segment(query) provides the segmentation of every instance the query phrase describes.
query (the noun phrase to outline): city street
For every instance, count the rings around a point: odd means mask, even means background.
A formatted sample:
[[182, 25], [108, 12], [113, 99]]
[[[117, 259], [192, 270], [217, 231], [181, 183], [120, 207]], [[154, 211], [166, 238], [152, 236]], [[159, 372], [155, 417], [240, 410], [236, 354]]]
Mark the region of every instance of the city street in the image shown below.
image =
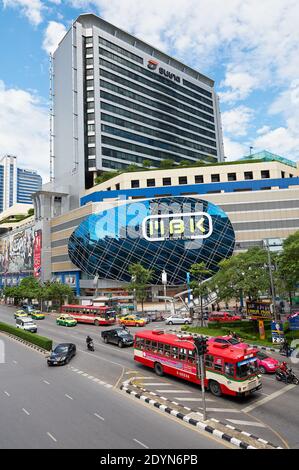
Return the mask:
[[1, 334], [1, 339], [5, 342], [6, 362], [0, 365], [1, 376], [0, 395], [0, 408], [1, 422], [6, 424], [0, 428], [0, 449], [15, 448], [84, 448], [113, 449], [190, 448], [226, 448], [232, 446], [200, 432], [161, 413], [148, 408], [144, 405], [119, 392], [94, 381], [87, 380], [79, 375], [73, 373], [68, 367], [48, 368], [43, 355]]
[[[81, 423], [83, 408], [89, 417], [83, 424], [88, 426], [89, 420], [93, 421], [95, 412], [101, 416], [102, 410], [112, 410], [112, 421], [117, 429], [121, 426], [127, 426], [126, 419], [134, 429], [138, 429], [137, 421], [143, 412], [147, 414], [146, 421], [151, 429], [150, 437], [145, 434], [140, 440], [150, 447], [161, 446], [155, 441], [153, 429], [159, 420], [159, 433], [165, 437], [163, 426], [169, 426], [169, 416], [157, 415], [157, 411], [140, 404], [139, 400], [130, 399], [119, 390], [120, 384], [132, 375], [139, 377], [138, 381], [145, 388], [157, 394], [196, 410], [201, 411], [202, 406], [200, 389], [196, 386], [169, 376], [157, 377], [153, 371], [133, 362], [133, 348], [120, 349], [113, 345], [101, 343], [100, 334], [103, 328], [80, 324], [72, 328], [61, 327], [56, 325], [54, 316], [50, 315], [37, 323], [38, 333], [52, 338], [54, 343], [70, 341], [76, 343], [78, 354], [67, 367], [48, 369], [40, 355], [19, 344], [12, 340], [8, 340], [7, 357], [8, 384], [5, 389], [10, 385], [14, 387], [11, 371], [21, 364], [25, 379], [20, 382], [20, 377], [13, 379], [22, 384], [15, 393], [18, 400], [27, 394], [30, 401], [33, 394], [37, 396], [37, 404], [34, 400], [34, 407], [40, 408], [38, 419], [50, 412], [50, 425], [52, 419], [56, 423], [56, 408], [58, 420], [55, 429], [61, 437], [61, 445], [69, 446], [72, 439], [77, 440], [74, 422]], [[207, 392], [207, 408], [209, 416], [262, 438], [282, 447], [298, 448], [299, 405], [298, 386], [281, 384], [276, 381], [274, 376], [264, 375], [262, 390], [247, 398], [216, 397]], [[196, 432], [191, 430], [187, 432], [185, 423], [176, 422], [175, 428], [182, 429], [184, 442], [171, 424], [174, 436], [167, 433], [167, 443], [162, 444], [166, 447], [192, 447], [193, 440], [199, 447], [198, 437], [188, 438]], [[0, 321], [15, 324], [13, 316], [15, 309], [11, 307], [0, 306]], [[70, 421], [62, 419], [57, 410], [65, 409], [69, 411], [76, 402], [80, 403]], [[86, 352], [85, 339], [89, 333], [95, 341], [95, 352]], [[121, 424], [117, 423], [117, 415], [115, 411], [119, 406], [124, 413], [134, 410], [134, 414], [121, 418]], [[105, 442], [96, 444], [96, 439], [81, 440], [79, 446], [105, 446]], [[164, 323], [150, 323], [146, 328], [164, 328]], [[216, 443], [205, 436], [202, 442], [204, 448], [209, 441], [212, 448]], [[94, 396], [100, 396], [104, 406], [99, 409]], [[119, 441], [115, 446], [129, 447], [128, 442]], [[40, 393], [40, 387], [44, 390], [44, 380], [49, 381], [51, 385]], [[26, 399], [21, 407], [33, 409]], [[92, 434], [93, 424], [90, 422], [91, 429], [83, 435]], [[298, 375], [298, 365], [293, 365], [294, 370]], [[133, 436], [129, 444], [134, 447]], [[73, 398], [66, 400], [65, 393]], [[274, 354], [276, 358], [282, 360], [281, 356]], [[71, 429], [69, 434], [66, 429], [69, 425]], [[43, 433], [37, 433], [38, 440]], [[48, 394], [54, 393], [50, 400]], [[136, 431], [136, 440], [140, 434]], [[55, 390], [52, 389], [55, 379]], [[43, 401], [47, 395], [47, 402]], [[60, 434], [60, 427], [64, 430]], [[113, 433], [114, 427], [109, 429]], [[51, 429], [47, 431], [52, 435]], [[14, 364], [15, 359], [19, 364]], [[133, 334], [135, 329], [131, 328]]]

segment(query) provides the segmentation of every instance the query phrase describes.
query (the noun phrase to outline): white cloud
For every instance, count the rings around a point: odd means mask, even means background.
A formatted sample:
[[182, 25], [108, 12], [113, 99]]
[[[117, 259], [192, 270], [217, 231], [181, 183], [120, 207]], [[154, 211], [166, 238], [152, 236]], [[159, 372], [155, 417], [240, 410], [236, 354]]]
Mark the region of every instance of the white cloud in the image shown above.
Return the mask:
[[268, 132], [257, 138], [254, 142], [254, 149], [266, 149], [280, 155], [289, 157], [293, 159], [299, 159], [299, 135], [292, 132], [292, 130], [287, 127], [279, 127]]
[[49, 174], [49, 122], [48, 111], [46, 107], [42, 105], [37, 97], [27, 91], [13, 88], [6, 88], [4, 82], [0, 80], [0, 130], [1, 156], [5, 154], [10, 154], [17, 155], [19, 166], [29, 169], [35, 169], [39, 171], [43, 178], [47, 178]]
[[236, 160], [245, 155], [249, 153], [249, 147], [242, 143], [233, 140], [226, 136], [225, 135], [223, 140], [224, 146], [224, 154], [226, 158], [226, 161], [231, 161]]
[[221, 116], [222, 120], [223, 127], [225, 131], [230, 134], [234, 134], [236, 136], [243, 136], [247, 134], [250, 123], [253, 118], [253, 110], [250, 108], [242, 105], [227, 111], [223, 112]]
[[43, 2], [39, 0], [3, 0], [4, 7], [10, 7], [20, 9], [22, 14], [26, 16], [33, 25], [39, 25], [42, 21], [42, 11], [44, 7]]
[[263, 135], [269, 132], [271, 128], [269, 127], [271, 126], [266, 125], [262, 126], [259, 130], [258, 128], [257, 133], [259, 135]]
[[228, 88], [228, 91], [218, 93], [222, 102], [229, 102], [231, 103], [236, 101], [243, 100], [248, 97], [253, 90], [257, 87], [258, 83], [257, 78], [247, 73], [243, 72], [238, 72], [230, 71], [226, 73], [225, 81], [224, 79], [219, 86], [223, 88]]
[[57, 47], [59, 42], [63, 37], [67, 31], [65, 26], [61, 23], [56, 22], [54, 21], [50, 21], [44, 33], [43, 48], [48, 54], [53, 53]]

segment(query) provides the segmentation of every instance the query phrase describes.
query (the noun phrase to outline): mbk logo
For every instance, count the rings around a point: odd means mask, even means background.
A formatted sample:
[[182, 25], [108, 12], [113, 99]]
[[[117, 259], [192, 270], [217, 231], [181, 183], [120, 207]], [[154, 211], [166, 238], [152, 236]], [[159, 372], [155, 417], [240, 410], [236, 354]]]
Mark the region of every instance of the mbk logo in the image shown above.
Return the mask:
[[151, 70], [156, 70], [157, 66], [158, 66], [158, 62], [152, 59], [149, 59], [148, 62], [147, 67]]
[[159, 241], [177, 239], [191, 240], [208, 238], [212, 233], [213, 229], [211, 216], [207, 213], [203, 212], [195, 212], [191, 213], [165, 214], [149, 216], [144, 219], [142, 225], [143, 238], [149, 241]]

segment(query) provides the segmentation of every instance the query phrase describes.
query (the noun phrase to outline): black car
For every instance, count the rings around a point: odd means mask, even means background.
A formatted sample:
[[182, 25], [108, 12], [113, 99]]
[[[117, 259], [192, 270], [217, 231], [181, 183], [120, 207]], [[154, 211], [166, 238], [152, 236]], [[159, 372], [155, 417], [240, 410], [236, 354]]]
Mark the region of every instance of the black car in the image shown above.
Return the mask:
[[53, 351], [51, 351], [51, 353], [47, 360], [47, 364], [50, 366], [55, 365], [63, 365], [68, 363], [76, 354], [76, 348], [75, 344], [69, 343], [62, 343], [57, 345]]
[[101, 333], [102, 338], [105, 343], [111, 343], [116, 344], [121, 348], [124, 346], [132, 346], [134, 341], [133, 337], [130, 332], [126, 329], [122, 328], [114, 328], [114, 329], [103, 331]]

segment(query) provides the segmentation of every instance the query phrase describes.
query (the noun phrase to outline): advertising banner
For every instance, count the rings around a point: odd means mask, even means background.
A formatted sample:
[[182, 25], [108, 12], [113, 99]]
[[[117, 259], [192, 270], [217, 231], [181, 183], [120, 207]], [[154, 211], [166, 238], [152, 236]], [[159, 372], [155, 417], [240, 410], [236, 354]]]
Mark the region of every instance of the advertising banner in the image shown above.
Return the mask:
[[34, 240], [33, 259], [33, 265], [34, 277], [38, 278], [39, 276], [40, 278], [41, 270], [41, 258], [42, 238], [42, 232], [43, 231], [39, 230], [35, 232]]
[[33, 227], [27, 227], [29, 228], [14, 231], [0, 238], [0, 274], [30, 274], [33, 270], [33, 255], [34, 235], [34, 231]]
[[284, 340], [283, 324], [280, 322], [272, 321], [271, 324], [272, 338], [272, 342], [275, 343], [282, 343]]
[[289, 322], [289, 329], [295, 331], [299, 330], [299, 312], [294, 313], [296, 314], [291, 315], [288, 320]]
[[268, 319], [268, 320], [272, 318], [271, 310], [269, 302], [255, 301], [249, 301], [247, 302], [246, 303], [246, 307], [247, 315], [252, 318], [250, 319], [263, 320]]

